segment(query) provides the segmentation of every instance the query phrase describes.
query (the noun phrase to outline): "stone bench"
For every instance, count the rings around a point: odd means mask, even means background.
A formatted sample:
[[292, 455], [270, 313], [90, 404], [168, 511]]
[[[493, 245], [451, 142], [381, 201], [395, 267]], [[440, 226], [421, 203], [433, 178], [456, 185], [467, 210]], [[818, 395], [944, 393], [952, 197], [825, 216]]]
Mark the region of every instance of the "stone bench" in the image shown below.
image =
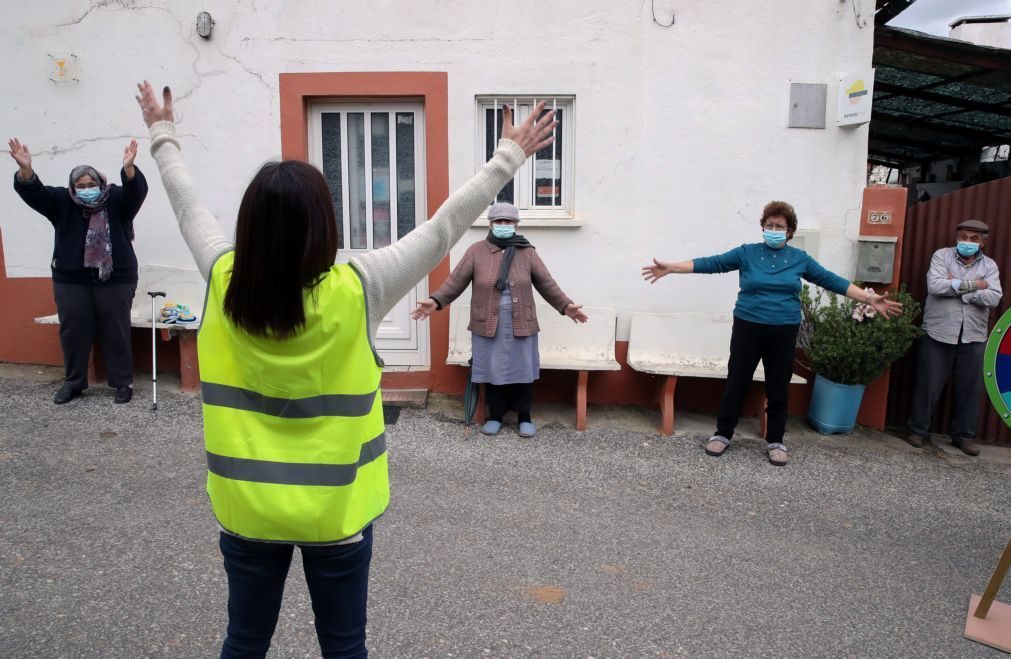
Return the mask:
[[[728, 371], [729, 351], [732, 327], [732, 317], [717, 317], [697, 312], [669, 313], [652, 313], [636, 312], [632, 314], [627, 361], [630, 367], [637, 371], [659, 376], [657, 396], [662, 416], [661, 435], [672, 435], [674, 423], [674, 395], [678, 377], [689, 377], [726, 379]], [[753, 381], [765, 381], [764, 367], [760, 362], [753, 377]], [[790, 383], [806, 383], [804, 377], [794, 374]], [[764, 411], [761, 417], [761, 433], [765, 435], [766, 421]]]
[[[160, 314], [161, 306], [167, 301], [188, 305], [198, 318], [196, 323], [170, 324], [154, 322], [163, 341], [171, 341], [173, 337], [178, 339], [181, 388], [185, 390], [195, 390], [199, 388], [199, 374], [196, 343], [196, 338], [200, 323], [206, 289], [206, 284], [196, 269], [154, 265], [140, 267], [138, 271], [138, 283], [131, 311], [131, 324], [133, 328], [151, 330], [151, 299], [148, 295], [148, 291], [160, 291], [166, 293], [166, 297], [156, 299], [155, 314]], [[58, 314], [35, 318], [36, 323], [47, 325], [59, 325]], [[89, 380], [95, 380], [93, 352], [89, 362]]]

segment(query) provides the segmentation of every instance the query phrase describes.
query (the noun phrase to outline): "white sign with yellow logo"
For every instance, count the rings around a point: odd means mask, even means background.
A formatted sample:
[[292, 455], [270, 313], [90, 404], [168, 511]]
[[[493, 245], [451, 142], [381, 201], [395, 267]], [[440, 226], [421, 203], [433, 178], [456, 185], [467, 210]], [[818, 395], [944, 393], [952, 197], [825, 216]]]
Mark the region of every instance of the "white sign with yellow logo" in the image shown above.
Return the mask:
[[840, 81], [837, 108], [837, 125], [841, 126], [850, 125], [860, 125], [870, 121], [872, 108], [874, 73], [873, 68], [866, 71], [843, 77]]

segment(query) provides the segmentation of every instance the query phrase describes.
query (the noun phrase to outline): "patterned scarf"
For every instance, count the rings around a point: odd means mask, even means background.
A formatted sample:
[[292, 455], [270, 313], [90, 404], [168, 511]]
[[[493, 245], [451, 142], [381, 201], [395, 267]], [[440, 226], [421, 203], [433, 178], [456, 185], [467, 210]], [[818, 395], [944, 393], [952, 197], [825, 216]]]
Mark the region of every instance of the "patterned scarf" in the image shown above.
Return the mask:
[[495, 288], [499, 291], [505, 291], [508, 285], [508, 273], [515, 254], [515, 248], [533, 248], [532, 244], [522, 235], [516, 234], [512, 237], [507, 239], [496, 238], [490, 229], [486, 240], [504, 250], [503, 258], [495, 285]]
[[[70, 174], [69, 193], [73, 202], [81, 209], [88, 226], [85, 242], [83, 264], [87, 268], [98, 268], [99, 281], [107, 281], [113, 270], [112, 248], [108, 216], [106, 207], [111, 189], [105, 176], [90, 166], [83, 165], [74, 168]], [[93, 203], [86, 203], [77, 197], [75, 185], [75, 181], [87, 174], [100, 183], [101, 196]]]

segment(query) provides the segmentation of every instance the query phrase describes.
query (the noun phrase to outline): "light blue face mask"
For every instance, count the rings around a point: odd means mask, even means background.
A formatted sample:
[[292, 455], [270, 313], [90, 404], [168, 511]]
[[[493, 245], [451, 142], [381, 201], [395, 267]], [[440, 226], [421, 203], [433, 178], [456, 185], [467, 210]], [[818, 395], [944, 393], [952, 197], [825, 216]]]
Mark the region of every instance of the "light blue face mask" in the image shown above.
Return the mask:
[[786, 231], [763, 230], [763, 237], [765, 244], [772, 248], [776, 248], [780, 247], [786, 243], [787, 237]]
[[977, 254], [980, 248], [979, 243], [964, 241], [957, 241], [956, 248], [958, 254], [964, 257], [969, 257]]
[[97, 186], [92, 188], [75, 188], [77, 196], [80, 200], [86, 203], [92, 203], [100, 197], [101, 191]]
[[501, 239], [507, 239], [513, 237], [515, 234], [515, 226], [511, 225], [492, 225], [492, 232], [495, 237]]

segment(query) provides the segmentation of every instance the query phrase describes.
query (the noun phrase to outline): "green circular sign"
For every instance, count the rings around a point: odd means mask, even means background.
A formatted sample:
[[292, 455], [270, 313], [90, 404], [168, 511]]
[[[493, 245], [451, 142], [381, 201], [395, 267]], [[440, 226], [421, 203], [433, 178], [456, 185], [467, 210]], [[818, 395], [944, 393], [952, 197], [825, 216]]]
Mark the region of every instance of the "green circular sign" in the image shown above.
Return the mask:
[[1000, 317], [987, 342], [984, 358], [983, 373], [985, 385], [992, 405], [1004, 422], [1011, 428], [1011, 339], [1008, 335], [1011, 328], [1011, 308]]

